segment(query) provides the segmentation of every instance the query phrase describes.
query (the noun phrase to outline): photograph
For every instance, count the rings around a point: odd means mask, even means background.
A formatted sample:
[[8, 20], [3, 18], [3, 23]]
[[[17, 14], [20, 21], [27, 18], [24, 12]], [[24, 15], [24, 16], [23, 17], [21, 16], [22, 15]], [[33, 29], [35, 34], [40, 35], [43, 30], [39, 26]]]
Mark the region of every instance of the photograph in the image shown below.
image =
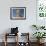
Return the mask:
[[10, 10], [10, 19], [13, 20], [22, 20], [26, 19], [26, 7], [11, 7]]

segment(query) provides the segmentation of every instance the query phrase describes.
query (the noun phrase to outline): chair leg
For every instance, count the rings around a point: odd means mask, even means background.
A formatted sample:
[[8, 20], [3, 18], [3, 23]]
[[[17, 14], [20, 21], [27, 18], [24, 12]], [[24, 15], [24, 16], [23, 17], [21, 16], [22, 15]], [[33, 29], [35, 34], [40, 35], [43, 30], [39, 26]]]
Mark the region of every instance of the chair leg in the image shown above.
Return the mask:
[[5, 41], [5, 46], [7, 46], [7, 34], [5, 34], [5, 40], [4, 43]]
[[7, 46], [7, 42], [6, 41], [4, 42], [5, 46]]
[[18, 33], [17, 35], [17, 46], [18, 46]]

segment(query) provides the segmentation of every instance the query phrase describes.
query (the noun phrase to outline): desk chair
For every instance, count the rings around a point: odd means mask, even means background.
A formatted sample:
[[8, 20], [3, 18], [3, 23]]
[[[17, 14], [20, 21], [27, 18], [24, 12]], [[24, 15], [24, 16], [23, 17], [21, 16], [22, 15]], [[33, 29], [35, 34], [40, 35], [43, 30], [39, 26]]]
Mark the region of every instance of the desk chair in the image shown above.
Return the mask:
[[18, 33], [18, 27], [14, 28], [11, 28], [11, 33], [5, 33], [5, 46], [7, 46], [8, 42], [7, 43], [7, 38], [10, 38], [12, 36], [17, 36], [16, 38], [17, 38], [16, 40], [15, 38], [16, 42], [16, 45], [14, 46], [18, 46]]

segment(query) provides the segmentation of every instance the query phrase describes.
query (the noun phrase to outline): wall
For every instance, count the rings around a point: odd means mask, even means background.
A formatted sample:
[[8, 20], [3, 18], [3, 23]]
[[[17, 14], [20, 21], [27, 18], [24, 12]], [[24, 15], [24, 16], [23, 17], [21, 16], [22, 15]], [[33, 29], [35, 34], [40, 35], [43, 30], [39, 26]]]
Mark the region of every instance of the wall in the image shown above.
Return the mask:
[[[32, 31], [31, 26], [32, 24], [36, 24], [36, 0], [0, 0], [0, 34], [2, 34], [6, 32], [10, 32], [9, 28], [13, 27], [17, 27], [15, 26], [19, 27], [19, 32], [26, 32], [24, 33], [29, 32], [30, 34], [30, 36], [32, 36], [32, 32], [35, 32], [33, 31]], [[10, 7], [26, 7], [26, 20], [10, 20]], [[0, 38], [1, 38], [1, 37], [0, 36]]]

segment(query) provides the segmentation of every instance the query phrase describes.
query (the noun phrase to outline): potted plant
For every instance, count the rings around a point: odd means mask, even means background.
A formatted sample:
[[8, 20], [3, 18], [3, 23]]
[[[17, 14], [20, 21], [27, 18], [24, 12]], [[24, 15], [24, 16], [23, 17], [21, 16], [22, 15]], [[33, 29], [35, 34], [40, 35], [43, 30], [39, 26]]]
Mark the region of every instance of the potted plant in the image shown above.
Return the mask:
[[43, 37], [46, 38], [43, 36], [46, 36], [45, 34], [46, 34], [45, 32], [36, 32], [33, 34], [37, 39], [38, 43], [40, 43], [40, 41]]

